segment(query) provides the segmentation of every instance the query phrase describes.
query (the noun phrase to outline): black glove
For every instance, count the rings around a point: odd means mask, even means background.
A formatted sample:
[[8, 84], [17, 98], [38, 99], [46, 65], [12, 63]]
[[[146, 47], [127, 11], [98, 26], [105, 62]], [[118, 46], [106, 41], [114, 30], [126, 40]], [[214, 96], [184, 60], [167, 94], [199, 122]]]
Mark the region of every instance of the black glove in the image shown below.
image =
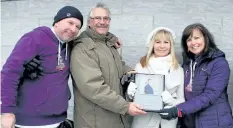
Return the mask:
[[65, 121], [60, 124], [57, 128], [74, 128], [74, 122], [72, 120], [66, 119]]
[[40, 58], [41, 57], [37, 56], [34, 58], [26, 64], [24, 65], [25, 69], [23, 75], [24, 78], [28, 78], [32, 80], [39, 78], [39, 76], [43, 76], [43, 68], [41, 66]]
[[123, 75], [121, 79], [121, 83], [122, 85], [129, 84], [129, 83], [134, 81], [135, 75], [135, 73], [127, 73]]
[[123, 75], [121, 79], [121, 83], [123, 90], [123, 94], [125, 94], [127, 90], [128, 86], [130, 82], [134, 82], [135, 77], [135, 73], [127, 73]]
[[170, 108], [164, 109], [157, 111], [156, 112], [160, 114], [161, 118], [169, 120], [174, 118], [181, 117], [182, 117], [182, 115], [181, 111], [176, 108], [178, 107], [174, 107]]

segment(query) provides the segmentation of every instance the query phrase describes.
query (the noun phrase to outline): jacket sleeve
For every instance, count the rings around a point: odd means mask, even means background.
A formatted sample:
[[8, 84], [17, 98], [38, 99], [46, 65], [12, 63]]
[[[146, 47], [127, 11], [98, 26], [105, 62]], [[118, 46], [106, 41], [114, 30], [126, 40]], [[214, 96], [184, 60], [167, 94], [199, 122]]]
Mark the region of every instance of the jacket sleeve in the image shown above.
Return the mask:
[[183, 70], [181, 67], [179, 70], [180, 84], [179, 84], [177, 89], [176, 92], [177, 96], [176, 98], [172, 98], [174, 97], [167, 91], [168, 92], [164, 94], [167, 94], [164, 96], [169, 97], [171, 97], [166, 101], [164, 102], [169, 106], [176, 106], [176, 105], [184, 102], [185, 101], [184, 98], [184, 75]]
[[136, 72], [141, 73], [145, 73], [143, 72], [142, 71], [142, 67], [140, 63], [137, 63], [134, 69]]
[[37, 44], [31, 39], [33, 38], [27, 35], [24, 35], [17, 43], [8, 58], [2, 69], [1, 74], [1, 101], [2, 99], [1, 112], [4, 113], [14, 113], [15, 111], [16, 104], [17, 100], [17, 91], [19, 82], [24, 70], [24, 66], [23, 65], [30, 61], [37, 53]]
[[124, 61], [122, 61], [123, 68], [123, 72], [124, 74], [130, 71], [135, 70], [130, 67], [131, 66], [126, 65]]
[[200, 95], [193, 98], [177, 106], [182, 112], [184, 115], [194, 113], [203, 109], [209, 106], [215, 102], [226, 89], [227, 88], [230, 74], [230, 69], [228, 64], [226, 60], [224, 59], [219, 59], [212, 64], [214, 64], [209, 77], [208, 75], [208, 80], [206, 86], [204, 90]]
[[[119, 95], [114, 91], [110, 89], [109, 85], [106, 84], [102, 75], [101, 69], [100, 68], [98, 64], [85, 50], [77, 45], [76, 45], [72, 51], [71, 56], [71, 65], [70, 67], [72, 76], [75, 82], [77, 87], [82, 95], [89, 100], [107, 110], [117, 113], [124, 114], [127, 112], [129, 103], [125, 101], [125, 99], [120, 95]], [[83, 74], [88, 74], [89, 75], [85, 75]]]
[[[123, 62], [121, 53], [118, 52], [118, 54], [120, 54], [121, 59], [123, 67], [123, 72], [124, 74], [128, 72], [133, 70], [130, 66], [126, 65], [124, 61]], [[114, 34], [113, 34], [109, 32], [108, 35], [110, 37], [109, 41], [114, 42], [114, 45], [116, 41], [117, 43], [118, 39]]]
[[178, 88], [177, 93], [177, 98], [173, 104], [174, 106], [178, 104], [183, 103], [185, 101], [184, 94], [184, 73], [183, 68], [181, 68], [180, 72], [181, 78], [180, 76], [181, 83]]

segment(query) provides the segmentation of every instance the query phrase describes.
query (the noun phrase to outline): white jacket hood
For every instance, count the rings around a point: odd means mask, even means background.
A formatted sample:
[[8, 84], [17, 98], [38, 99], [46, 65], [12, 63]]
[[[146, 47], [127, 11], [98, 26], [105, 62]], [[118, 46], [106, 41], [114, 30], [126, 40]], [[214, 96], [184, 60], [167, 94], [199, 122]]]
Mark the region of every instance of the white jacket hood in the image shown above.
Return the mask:
[[171, 29], [164, 27], [159, 27], [157, 28], [156, 28], [148, 35], [146, 43], [146, 47], [149, 47], [149, 45], [152, 39], [153, 35], [154, 35], [160, 31], [161, 30], [165, 30], [171, 33], [171, 34], [174, 40], [176, 37], [176, 36], [174, 32], [174, 31], [171, 30]]

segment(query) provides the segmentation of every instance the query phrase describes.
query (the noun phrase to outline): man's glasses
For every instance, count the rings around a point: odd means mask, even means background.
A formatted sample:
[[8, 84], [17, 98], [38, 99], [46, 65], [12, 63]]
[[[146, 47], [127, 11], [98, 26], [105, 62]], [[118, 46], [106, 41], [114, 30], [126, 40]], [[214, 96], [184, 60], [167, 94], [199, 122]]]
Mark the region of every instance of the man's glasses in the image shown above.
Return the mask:
[[94, 17], [91, 17], [89, 18], [99, 22], [103, 19], [104, 22], [108, 22], [112, 19], [111, 18], [107, 16], [104, 17], [98, 16]]

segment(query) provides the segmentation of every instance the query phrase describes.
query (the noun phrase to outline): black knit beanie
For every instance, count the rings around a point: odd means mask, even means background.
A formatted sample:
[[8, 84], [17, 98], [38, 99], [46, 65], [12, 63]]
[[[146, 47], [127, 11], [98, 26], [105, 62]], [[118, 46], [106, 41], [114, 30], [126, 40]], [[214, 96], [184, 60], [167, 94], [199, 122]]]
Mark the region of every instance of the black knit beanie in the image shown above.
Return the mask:
[[64, 7], [59, 10], [54, 18], [53, 27], [54, 25], [54, 24], [58, 22], [63, 19], [67, 18], [71, 18], [71, 17], [79, 19], [81, 23], [81, 27], [80, 28], [82, 27], [83, 23], [83, 16], [80, 11], [76, 8], [72, 6], [66, 6]]

